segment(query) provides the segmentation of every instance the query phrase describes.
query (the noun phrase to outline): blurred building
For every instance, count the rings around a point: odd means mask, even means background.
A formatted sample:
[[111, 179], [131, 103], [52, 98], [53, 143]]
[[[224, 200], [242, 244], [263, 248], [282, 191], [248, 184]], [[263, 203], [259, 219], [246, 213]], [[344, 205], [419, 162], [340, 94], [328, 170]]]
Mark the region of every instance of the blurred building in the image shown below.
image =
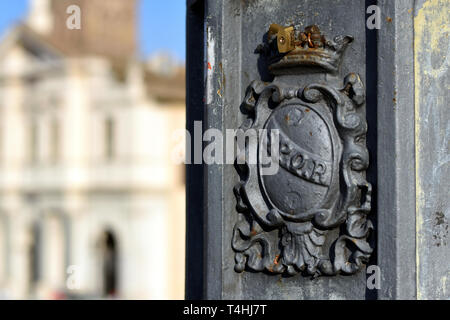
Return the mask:
[[[30, 4], [30, 14], [23, 23], [12, 28], [0, 42], [0, 298], [73, 298], [110, 297], [144, 299], [158, 299], [184, 298], [184, 168], [171, 162], [173, 130], [185, 127], [184, 84], [184, 68], [160, 56], [151, 61], [141, 62], [136, 59], [136, 0], [33, 0]], [[67, 7], [73, 4], [80, 5], [82, 16], [81, 30], [70, 30], [66, 27]]]

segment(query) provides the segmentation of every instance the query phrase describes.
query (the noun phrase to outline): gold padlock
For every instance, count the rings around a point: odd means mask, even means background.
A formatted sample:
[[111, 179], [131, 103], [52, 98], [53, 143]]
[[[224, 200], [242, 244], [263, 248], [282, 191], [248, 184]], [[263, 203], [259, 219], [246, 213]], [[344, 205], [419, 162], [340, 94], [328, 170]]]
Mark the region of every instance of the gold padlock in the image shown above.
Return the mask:
[[295, 47], [295, 41], [294, 28], [293, 26], [287, 27], [282, 26], [277, 24], [271, 24], [270, 28], [268, 33], [269, 39], [274, 35], [276, 34], [277, 38], [277, 43], [278, 51], [281, 53], [286, 53], [294, 49]]

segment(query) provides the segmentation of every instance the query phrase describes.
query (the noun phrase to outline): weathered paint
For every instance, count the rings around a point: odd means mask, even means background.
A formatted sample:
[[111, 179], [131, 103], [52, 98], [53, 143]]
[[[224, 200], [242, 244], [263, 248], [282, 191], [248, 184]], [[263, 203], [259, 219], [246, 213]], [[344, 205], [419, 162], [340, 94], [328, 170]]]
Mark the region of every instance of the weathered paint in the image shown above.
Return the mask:
[[211, 31], [210, 26], [207, 29], [207, 44], [206, 42], [207, 48], [207, 71], [206, 94], [206, 104], [208, 105], [212, 103], [214, 98], [214, 93], [213, 86], [215, 67], [215, 40]]
[[449, 203], [448, 199], [450, 168], [450, 160], [448, 144], [450, 131], [449, 126], [448, 96], [449, 82], [449, 47], [448, 36], [450, 31], [448, 17], [450, 3], [446, 0], [420, 1], [415, 9], [414, 30], [415, 82], [415, 144], [416, 182], [416, 233], [417, 299], [446, 299], [450, 298], [447, 278], [450, 273], [450, 249], [446, 241], [440, 242], [434, 242], [441, 232], [436, 221], [438, 212], [443, 213], [444, 233], [446, 222], [448, 227]]

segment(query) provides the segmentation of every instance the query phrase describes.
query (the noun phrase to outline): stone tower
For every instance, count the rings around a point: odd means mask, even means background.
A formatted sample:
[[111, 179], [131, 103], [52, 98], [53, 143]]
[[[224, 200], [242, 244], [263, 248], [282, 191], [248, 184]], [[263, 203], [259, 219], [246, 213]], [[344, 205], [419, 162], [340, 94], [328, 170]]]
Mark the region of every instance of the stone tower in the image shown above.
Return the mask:
[[[28, 24], [36, 31], [49, 39], [51, 43], [66, 54], [75, 56], [84, 55], [99, 55], [106, 56], [114, 60], [124, 60], [134, 55], [136, 47], [136, 0], [40, 0], [31, 0], [31, 9]], [[72, 5], [78, 5], [81, 10], [81, 29], [71, 30], [67, 28], [66, 23], [71, 14], [67, 12], [67, 8]]]
[[53, 16], [51, 10], [51, 0], [29, 0], [29, 14], [27, 20], [27, 25], [37, 32], [43, 35], [48, 35], [53, 29]]

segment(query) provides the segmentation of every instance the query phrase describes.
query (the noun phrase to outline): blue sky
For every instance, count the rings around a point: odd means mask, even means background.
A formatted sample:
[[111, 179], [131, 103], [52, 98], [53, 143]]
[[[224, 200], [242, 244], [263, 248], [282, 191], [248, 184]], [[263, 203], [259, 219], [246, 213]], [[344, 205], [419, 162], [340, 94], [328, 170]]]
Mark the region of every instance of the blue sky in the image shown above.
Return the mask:
[[[139, 38], [140, 46], [139, 51], [141, 56], [145, 57], [159, 51], [166, 51], [171, 52], [178, 60], [185, 61], [185, 4], [186, 0], [172, 0], [168, 1], [158, 0], [140, 0], [140, 6], [138, 14], [139, 20]], [[28, 0], [10, 0], [8, 1], [0, 1], [0, 35], [2, 35], [11, 24], [18, 21], [25, 16], [28, 6]]]

